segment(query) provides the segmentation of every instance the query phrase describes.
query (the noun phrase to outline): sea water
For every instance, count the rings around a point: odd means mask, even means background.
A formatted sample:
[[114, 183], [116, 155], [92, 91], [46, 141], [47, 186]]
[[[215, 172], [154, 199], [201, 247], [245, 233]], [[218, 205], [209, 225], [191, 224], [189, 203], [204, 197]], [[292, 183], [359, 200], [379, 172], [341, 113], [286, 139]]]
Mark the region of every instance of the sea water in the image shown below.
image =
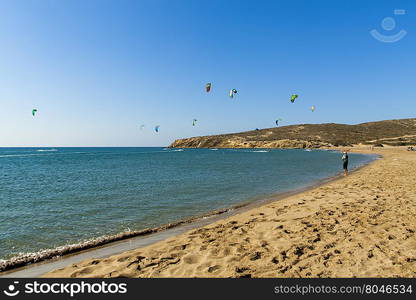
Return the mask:
[[[309, 152], [302, 150], [255, 149], [179, 149], [157, 148], [0, 148], [0, 259], [8, 259], [20, 253], [37, 251], [74, 243], [104, 235], [114, 234], [128, 230], [137, 230], [153, 227], [215, 210], [270, 197], [275, 194], [309, 186], [323, 179], [339, 174], [343, 170], [340, 152], [314, 150]], [[374, 156], [350, 153], [350, 169], [356, 168], [373, 160]]]

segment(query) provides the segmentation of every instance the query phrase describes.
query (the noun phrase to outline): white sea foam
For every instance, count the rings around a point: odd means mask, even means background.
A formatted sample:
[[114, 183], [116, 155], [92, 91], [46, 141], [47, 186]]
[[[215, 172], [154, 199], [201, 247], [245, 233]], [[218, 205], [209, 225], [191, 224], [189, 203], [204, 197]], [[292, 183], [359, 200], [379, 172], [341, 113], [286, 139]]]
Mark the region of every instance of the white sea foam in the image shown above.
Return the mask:
[[40, 156], [43, 154], [14, 154], [10, 155], [0, 155], [0, 158], [9, 157], [21, 157], [36, 156]]
[[59, 150], [56, 149], [39, 149], [35, 151], [39, 152], [54, 152]]

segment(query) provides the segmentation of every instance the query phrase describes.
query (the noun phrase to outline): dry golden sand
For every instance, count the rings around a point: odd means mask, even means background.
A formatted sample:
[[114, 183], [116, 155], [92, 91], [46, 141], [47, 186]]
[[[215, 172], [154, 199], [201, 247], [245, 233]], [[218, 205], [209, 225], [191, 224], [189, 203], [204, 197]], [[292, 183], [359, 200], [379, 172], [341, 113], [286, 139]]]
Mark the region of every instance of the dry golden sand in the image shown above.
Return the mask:
[[103, 259], [92, 259], [48, 273], [44, 277], [398, 277], [416, 277], [416, 154], [402, 149], [380, 149], [383, 158], [346, 177], [296, 195], [245, 212], [152, 245]]

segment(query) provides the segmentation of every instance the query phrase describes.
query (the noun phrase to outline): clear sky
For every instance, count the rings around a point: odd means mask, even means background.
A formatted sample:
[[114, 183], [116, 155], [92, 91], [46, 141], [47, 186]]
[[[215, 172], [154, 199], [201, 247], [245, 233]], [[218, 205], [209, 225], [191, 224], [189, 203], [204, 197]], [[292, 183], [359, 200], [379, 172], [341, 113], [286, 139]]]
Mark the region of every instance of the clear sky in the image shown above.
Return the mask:
[[[0, 146], [166, 146], [176, 138], [233, 132], [272, 127], [276, 118], [283, 118], [283, 124], [338, 122], [350, 124], [387, 119], [416, 117], [416, 1], [321, 1], [277, 0], [273, 1], [189, 0], [144, 1], [72, 0], [51, 1], [1, 0], [0, 8]], [[374, 29], [387, 37], [395, 37], [404, 29], [407, 34], [398, 41], [387, 43], [373, 37], [369, 32]], [[236, 98], [230, 99], [227, 92], [234, 87], [239, 91]], [[212, 81], [212, 93], [205, 93], [204, 85]], [[289, 100], [292, 93], [300, 94], [294, 105]], [[32, 107], [39, 110], [35, 118], [31, 116]], [[161, 125], [159, 134], [152, 130], [155, 125]], [[196, 127], [192, 126], [192, 118], [199, 119]], [[309, 110], [312, 105], [317, 106], [314, 114]], [[396, 14], [395, 9], [406, 10]], [[141, 123], [147, 126], [140, 131]]]

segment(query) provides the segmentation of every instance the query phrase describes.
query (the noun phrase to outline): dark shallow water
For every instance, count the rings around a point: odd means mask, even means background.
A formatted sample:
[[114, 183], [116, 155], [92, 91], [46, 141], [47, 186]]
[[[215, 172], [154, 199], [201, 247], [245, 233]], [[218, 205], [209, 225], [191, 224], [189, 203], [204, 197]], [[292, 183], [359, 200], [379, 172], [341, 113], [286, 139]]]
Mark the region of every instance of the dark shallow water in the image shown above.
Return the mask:
[[[186, 149], [140, 148], [0, 148], [0, 259], [6, 259], [23, 252], [34, 252], [109, 234], [152, 227], [214, 210], [261, 199], [275, 194], [305, 187], [325, 178], [337, 175], [342, 169], [341, 155], [337, 152], [328, 151], [238, 149]], [[375, 156], [350, 153], [350, 169], [355, 168], [374, 160]]]

